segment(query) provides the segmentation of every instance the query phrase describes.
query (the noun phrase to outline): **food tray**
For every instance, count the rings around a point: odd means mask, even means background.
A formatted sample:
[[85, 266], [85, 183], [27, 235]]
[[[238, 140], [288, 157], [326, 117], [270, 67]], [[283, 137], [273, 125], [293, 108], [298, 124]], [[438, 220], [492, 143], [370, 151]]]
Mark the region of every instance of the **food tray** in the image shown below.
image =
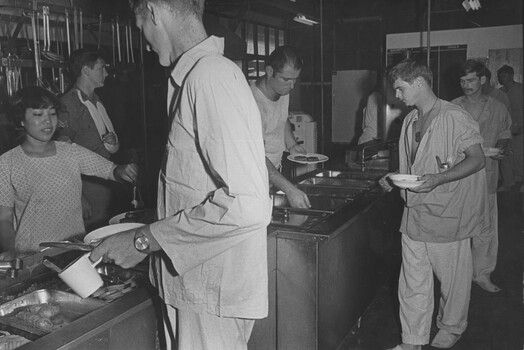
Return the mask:
[[326, 187], [307, 186], [298, 185], [299, 189], [300, 189], [308, 195], [308, 197], [315, 196], [325, 196], [333, 198], [338, 198], [355, 199], [359, 196], [369, 190], [363, 189], [344, 188], [330, 187], [326, 186]]
[[112, 225], [120, 223], [138, 223], [149, 224], [155, 221], [156, 211], [155, 209], [139, 209], [122, 213], [121, 213], [112, 217], [109, 221], [109, 225]]
[[301, 185], [323, 186], [342, 187], [363, 189], [370, 189], [376, 185], [376, 181], [361, 179], [334, 178], [326, 177], [312, 177], [305, 179], [298, 183]]
[[372, 171], [374, 172], [366, 171], [362, 172], [352, 171], [347, 171], [325, 170], [327, 171], [322, 171], [314, 175], [316, 177], [339, 178], [354, 179], [377, 180], [386, 174], [385, 172], [380, 172]]
[[14, 334], [18, 334], [32, 340], [39, 338], [49, 332], [32, 325], [16, 317], [15, 312], [18, 308], [40, 304], [54, 304], [59, 305], [61, 310], [59, 314], [63, 320], [62, 325], [66, 325], [83, 316], [107, 304], [107, 303], [100, 300], [89, 298], [83, 299], [74, 294], [57, 290], [40, 289], [17, 298], [0, 306], [0, 327]]
[[320, 212], [310, 212], [292, 209], [273, 208], [271, 224], [275, 225], [302, 228], [307, 229], [312, 227], [328, 217], [331, 214]]
[[[310, 196], [309, 199], [311, 206], [309, 209], [305, 209], [303, 210], [320, 211], [333, 213], [347, 204], [353, 201], [353, 199], [347, 198], [335, 198], [324, 196]], [[279, 208], [290, 209], [294, 208], [290, 204], [288, 199], [286, 195], [282, 194], [274, 194], [273, 199], [274, 207]]]

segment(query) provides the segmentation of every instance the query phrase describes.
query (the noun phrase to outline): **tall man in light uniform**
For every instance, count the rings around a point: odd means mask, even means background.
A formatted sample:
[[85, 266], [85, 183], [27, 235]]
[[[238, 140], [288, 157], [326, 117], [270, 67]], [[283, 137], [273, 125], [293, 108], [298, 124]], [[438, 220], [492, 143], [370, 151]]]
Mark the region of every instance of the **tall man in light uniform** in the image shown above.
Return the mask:
[[114, 235], [104, 240], [91, 252], [91, 259], [95, 260], [102, 256], [124, 267], [134, 266], [152, 253], [150, 277], [165, 304], [164, 322], [168, 348], [175, 347], [179, 350], [220, 349], [246, 349], [255, 320], [266, 317], [268, 312], [267, 229], [270, 220], [271, 205], [259, 110], [243, 73], [233, 62], [223, 57], [223, 39], [207, 36], [202, 21], [205, 0], [135, 0], [130, 2], [136, 16], [136, 23], [153, 50], [158, 54], [160, 65], [167, 67], [174, 66], [169, 81], [169, 118], [171, 124], [163, 162], [159, 176], [157, 212], [159, 221], [143, 227]]
[[287, 150], [292, 154], [305, 154], [306, 150], [304, 146], [297, 144], [292, 131], [292, 127], [288, 118], [289, 110], [289, 95], [301, 73], [303, 61], [294, 48], [290, 46], [282, 46], [275, 49], [267, 59], [265, 69], [266, 74], [250, 85], [261, 114], [266, 156], [266, 164], [269, 174], [269, 182], [274, 186], [284, 192], [291, 206], [299, 208], [307, 208], [311, 206], [307, 195], [296, 187], [280, 173], [283, 152]]
[[[486, 67], [479, 61], [470, 59], [466, 61], [461, 68], [460, 82], [464, 95], [452, 101], [466, 110], [479, 125], [481, 135], [484, 140], [483, 146], [489, 148], [499, 148], [507, 151], [511, 136], [511, 119], [508, 110], [504, 104], [493, 98], [484, 94], [481, 88], [486, 79]], [[497, 189], [499, 170], [498, 162], [503, 156], [486, 157], [486, 173], [488, 189], [487, 200], [490, 206], [491, 225], [488, 230], [481, 232], [479, 236], [473, 238], [472, 243], [473, 269], [474, 267], [473, 281], [488, 292], [497, 292], [501, 289], [491, 282], [490, 276], [496, 266], [498, 251], [498, 224]]]
[[[405, 203], [400, 231], [402, 232], [402, 263], [399, 281], [400, 318], [402, 326], [402, 344], [396, 346], [394, 350], [419, 350], [429, 342], [434, 303], [433, 273], [440, 281], [440, 304], [436, 323], [439, 330], [431, 343], [432, 347], [445, 348], [453, 347], [466, 329], [471, 287], [472, 269], [470, 239], [487, 226], [487, 205], [483, 200], [486, 195], [486, 179], [484, 169], [484, 155], [481, 147], [482, 141], [477, 124], [468, 113], [458, 106], [437, 98], [431, 88], [432, 72], [426, 65], [412, 60], [404, 60], [391, 70], [389, 76], [398, 97], [408, 106], [416, 107], [404, 118], [399, 145], [399, 173], [419, 175], [425, 182], [418, 187], [400, 191]], [[449, 164], [449, 169], [440, 168], [436, 157]], [[387, 190], [391, 189], [382, 178], [380, 182]]]

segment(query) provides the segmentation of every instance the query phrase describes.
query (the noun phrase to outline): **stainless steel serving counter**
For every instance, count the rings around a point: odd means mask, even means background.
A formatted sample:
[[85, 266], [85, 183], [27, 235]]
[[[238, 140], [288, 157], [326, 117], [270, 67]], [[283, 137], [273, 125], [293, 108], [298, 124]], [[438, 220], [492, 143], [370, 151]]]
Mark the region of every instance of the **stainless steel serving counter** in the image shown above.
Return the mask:
[[[376, 181], [384, 173], [350, 171], [318, 170], [297, 178], [298, 186], [308, 193], [313, 205], [312, 210], [296, 210], [288, 207], [285, 198], [276, 197], [272, 223], [268, 228], [269, 306], [269, 317], [256, 322], [249, 344], [249, 350], [292, 350], [325, 350], [338, 349], [371, 301], [386, 277], [387, 268], [396, 249], [399, 215], [394, 209], [398, 207], [391, 198], [398, 198], [397, 194], [383, 194]], [[155, 349], [157, 325], [154, 293], [143, 286], [56, 330], [19, 348], [24, 350], [69, 349]], [[25, 258], [25, 267], [16, 279], [0, 278], [0, 295], [18, 283], [35, 281], [48, 270], [39, 263], [42, 255]], [[56, 250], [49, 250], [44, 255], [52, 255]]]
[[[267, 319], [257, 321], [249, 345], [250, 350], [268, 349], [297, 350], [317, 349], [322, 350], [338, 349], [386, 279], [388, 268], [395, 250], [395, 239], [398, 235], [399, 212], [395, 212], [396, 205], [391, 203], [393, 197], [383, 193], [376, 180], [384, 173], [339, 172], [322, 170], [303, 175], [296, 181], [302, 189], [316, 197], [316, 202], [326, 203], [326, 199], [345, 199], [344, 203], [321, 205], [312, 211], [289, 211], [286, 218], [279, 208], [274, 208], [274, 219], [268, 230], [268, 238], [270, 311]], [[361, 179], [356, 182], [346, 178]], [[299, 219], [291, 214], [302, 215]]]
[[[100, 307], [63, 326], [24, 345], [16, 349], [23, 350], [63, 350], [67, 349], [82, 350], [95, 349], [106, 350], [119, 349], [134, 350], [155, 349], [157, 340], [157, 320], [155, 310], [157, 295], [145, 282], [136, 289], [110, 302], [102, 303]], [[28, 290], [44, 288], [53, 285], [53, 289], [60, 290], [60, 284], [52, 284], [52, 280], [58, 280], [56, 274], [52, 273], [40, 263], [43, 255], [59, 257], [64, 251], [60, 249], [52, 249], [45, 252], [24, 258], [25, 267], [19, 271], [19, 276], [15, 278], [5, 277], [0, 279], [0, 295], [2, 299], [12, 296], [20, 296]], [[4, 329], [11, 333], [26, 336], [10, 329]]]

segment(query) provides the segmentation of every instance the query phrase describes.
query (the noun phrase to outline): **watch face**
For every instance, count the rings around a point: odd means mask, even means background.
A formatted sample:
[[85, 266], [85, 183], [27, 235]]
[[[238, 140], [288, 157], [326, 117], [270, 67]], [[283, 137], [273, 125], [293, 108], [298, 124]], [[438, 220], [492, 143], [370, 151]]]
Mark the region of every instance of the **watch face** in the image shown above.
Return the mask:
[[136, 238], [134, 244], [135, 242], [135, 248], [140, 251], [143, 251], [149, 248], [150, 243], [148, 238], [145, 236], [140, 236]]

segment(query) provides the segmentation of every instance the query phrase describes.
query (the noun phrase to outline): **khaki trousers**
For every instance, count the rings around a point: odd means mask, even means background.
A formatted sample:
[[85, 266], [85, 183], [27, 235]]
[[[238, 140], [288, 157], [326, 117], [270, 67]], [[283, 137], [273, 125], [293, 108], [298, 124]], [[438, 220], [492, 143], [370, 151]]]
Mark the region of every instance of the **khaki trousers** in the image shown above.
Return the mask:
[[406, 235], [402, 233], [402, 263], [400, 275], [398, 292], [400, 305], [400, 318], [402, 326], [402, 341], [407, 344], [421, 345], [429, 343], [431, 324], [434, 305], [434, 287], [433, 272], [441, 282], [439, 310], [437, 318], [437, 327], [453, 334], [462, 334], [467, 326], [467, 317], [470, 298], [472, 271], [471, 244], [469, 239], [448, 243], [432, 243], [413, 241]]
[[190, 311], [182, 310], [177, 309], [169, 305], [165, 305], [164, 312], [164, 332], [166, 335], [165, 339], [168, 350], [247, 350], [247, 344], [253, 328], [255, 320], [251, 319], [245, 319], [222, 317], [209, 314], [197, 314]]
[[473, 280], [490, 280], [490, 275], [495, 269], [497, 261], [498, 251], [498, 220], [497, 193], [492, 194], [488, 194], [488, 200], [491, 224], [489, 229], [476, 237], [472, 238], [473, 275]]

